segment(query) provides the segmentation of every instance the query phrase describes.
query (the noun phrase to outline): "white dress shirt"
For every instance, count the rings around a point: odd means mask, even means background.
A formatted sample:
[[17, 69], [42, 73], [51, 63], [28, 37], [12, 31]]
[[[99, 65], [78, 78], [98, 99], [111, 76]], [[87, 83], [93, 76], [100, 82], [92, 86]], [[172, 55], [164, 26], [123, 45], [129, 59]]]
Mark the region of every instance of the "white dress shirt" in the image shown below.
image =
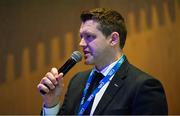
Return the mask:
[[[113, 74], [110, 78], [110, 82], [109, 80], [100, 90], [95, 96], [92, 107], [90, 114], [92, 116], [100, 100], [109, 84], [112, 79], [114, 75]], [[43, 107], [43, 115], [52, 115], [50, 116], [55, 115], [58, 113], [60, 106], [60, 104], [58, 104], [52, 108], [47, 108]], [[101, 71], [100, 71], [105, 77], [108, 73], [114, 66], [117, 62], [118, 60], [114, 62], [105, 68]], [[94, 66], [94, 69], [92, 71], [96, 70], [97, 72], [97, 70]]]
[[[111, 80], [107, 82], [100, 90], [96, 95], [94, 99], [90, 114], [92, 116], [99, 102], [105, 91], [108, 86], [114, 75], [112, 75], [109, 80]], [[101, 71], [100, 71], [105, 77], [108, 73], [114, 66], [114, 65], [118, 62], [116, 61], [114, 62], [105, 68]]]

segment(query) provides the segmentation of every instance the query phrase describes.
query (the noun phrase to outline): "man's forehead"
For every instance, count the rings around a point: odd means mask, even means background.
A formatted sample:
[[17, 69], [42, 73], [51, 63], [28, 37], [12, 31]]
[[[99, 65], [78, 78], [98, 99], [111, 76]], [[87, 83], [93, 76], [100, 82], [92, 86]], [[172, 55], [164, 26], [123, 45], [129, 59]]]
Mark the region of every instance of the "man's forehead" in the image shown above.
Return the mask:
[[82, 26], [87, 25], [91, 25], [89, 26], [94, 25], [100, 25], [98, 24], [100, 23], [95, 20], [88, 20], [86, 21], [81, 23]]
[[99, 23], [93, 20], [87, 20], [89, 21], [82, 22], [80, 28], [80, 32], [89, 31], [93, 30], [91, 29], [96, 29], [99, 24]]
[[95, 20], [88, 20], [84, 22], [82, 22], [83, 26], [85, 24], [95, 24], [99, 23]]

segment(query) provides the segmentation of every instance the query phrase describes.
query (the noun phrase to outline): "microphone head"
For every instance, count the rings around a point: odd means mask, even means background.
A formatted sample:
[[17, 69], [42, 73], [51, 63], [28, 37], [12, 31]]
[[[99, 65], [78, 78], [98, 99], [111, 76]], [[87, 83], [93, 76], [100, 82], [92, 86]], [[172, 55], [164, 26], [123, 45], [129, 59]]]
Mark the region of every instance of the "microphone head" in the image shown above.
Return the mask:
[[82, 59], [82, 54], [78, 51], [74, 51], [71, 56], [71, 58], [75, 60], [77, 62], [81, 61]]

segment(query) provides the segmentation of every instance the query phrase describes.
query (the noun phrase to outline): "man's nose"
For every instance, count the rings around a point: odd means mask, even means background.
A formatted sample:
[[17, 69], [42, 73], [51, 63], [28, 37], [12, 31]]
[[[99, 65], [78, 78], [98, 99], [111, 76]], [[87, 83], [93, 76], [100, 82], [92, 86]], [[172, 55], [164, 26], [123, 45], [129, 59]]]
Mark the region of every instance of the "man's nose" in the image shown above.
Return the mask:
[[79, 46], [83, 47], [86, 46], [87, 46], [87, 45], [86, 41], [82, 38], [79, 44]]

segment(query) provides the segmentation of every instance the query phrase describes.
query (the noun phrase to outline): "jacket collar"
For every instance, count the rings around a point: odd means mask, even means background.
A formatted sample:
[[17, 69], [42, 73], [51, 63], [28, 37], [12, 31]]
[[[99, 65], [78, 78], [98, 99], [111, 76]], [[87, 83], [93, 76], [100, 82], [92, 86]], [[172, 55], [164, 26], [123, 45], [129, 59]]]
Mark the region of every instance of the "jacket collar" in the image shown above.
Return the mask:
[[127, 59], [126, 57], [124, 62], [119, 69], [115, 74], [106, 90], [99, 103], [95, 110], [94, 115], [96, 114], [100, 114], [108, 105], [116, 94], [119, 89], [123, 86], [124, 82], [124, 80], [126, 77], [127, 72], [128, 68], [128, 64], [129, 64]]

